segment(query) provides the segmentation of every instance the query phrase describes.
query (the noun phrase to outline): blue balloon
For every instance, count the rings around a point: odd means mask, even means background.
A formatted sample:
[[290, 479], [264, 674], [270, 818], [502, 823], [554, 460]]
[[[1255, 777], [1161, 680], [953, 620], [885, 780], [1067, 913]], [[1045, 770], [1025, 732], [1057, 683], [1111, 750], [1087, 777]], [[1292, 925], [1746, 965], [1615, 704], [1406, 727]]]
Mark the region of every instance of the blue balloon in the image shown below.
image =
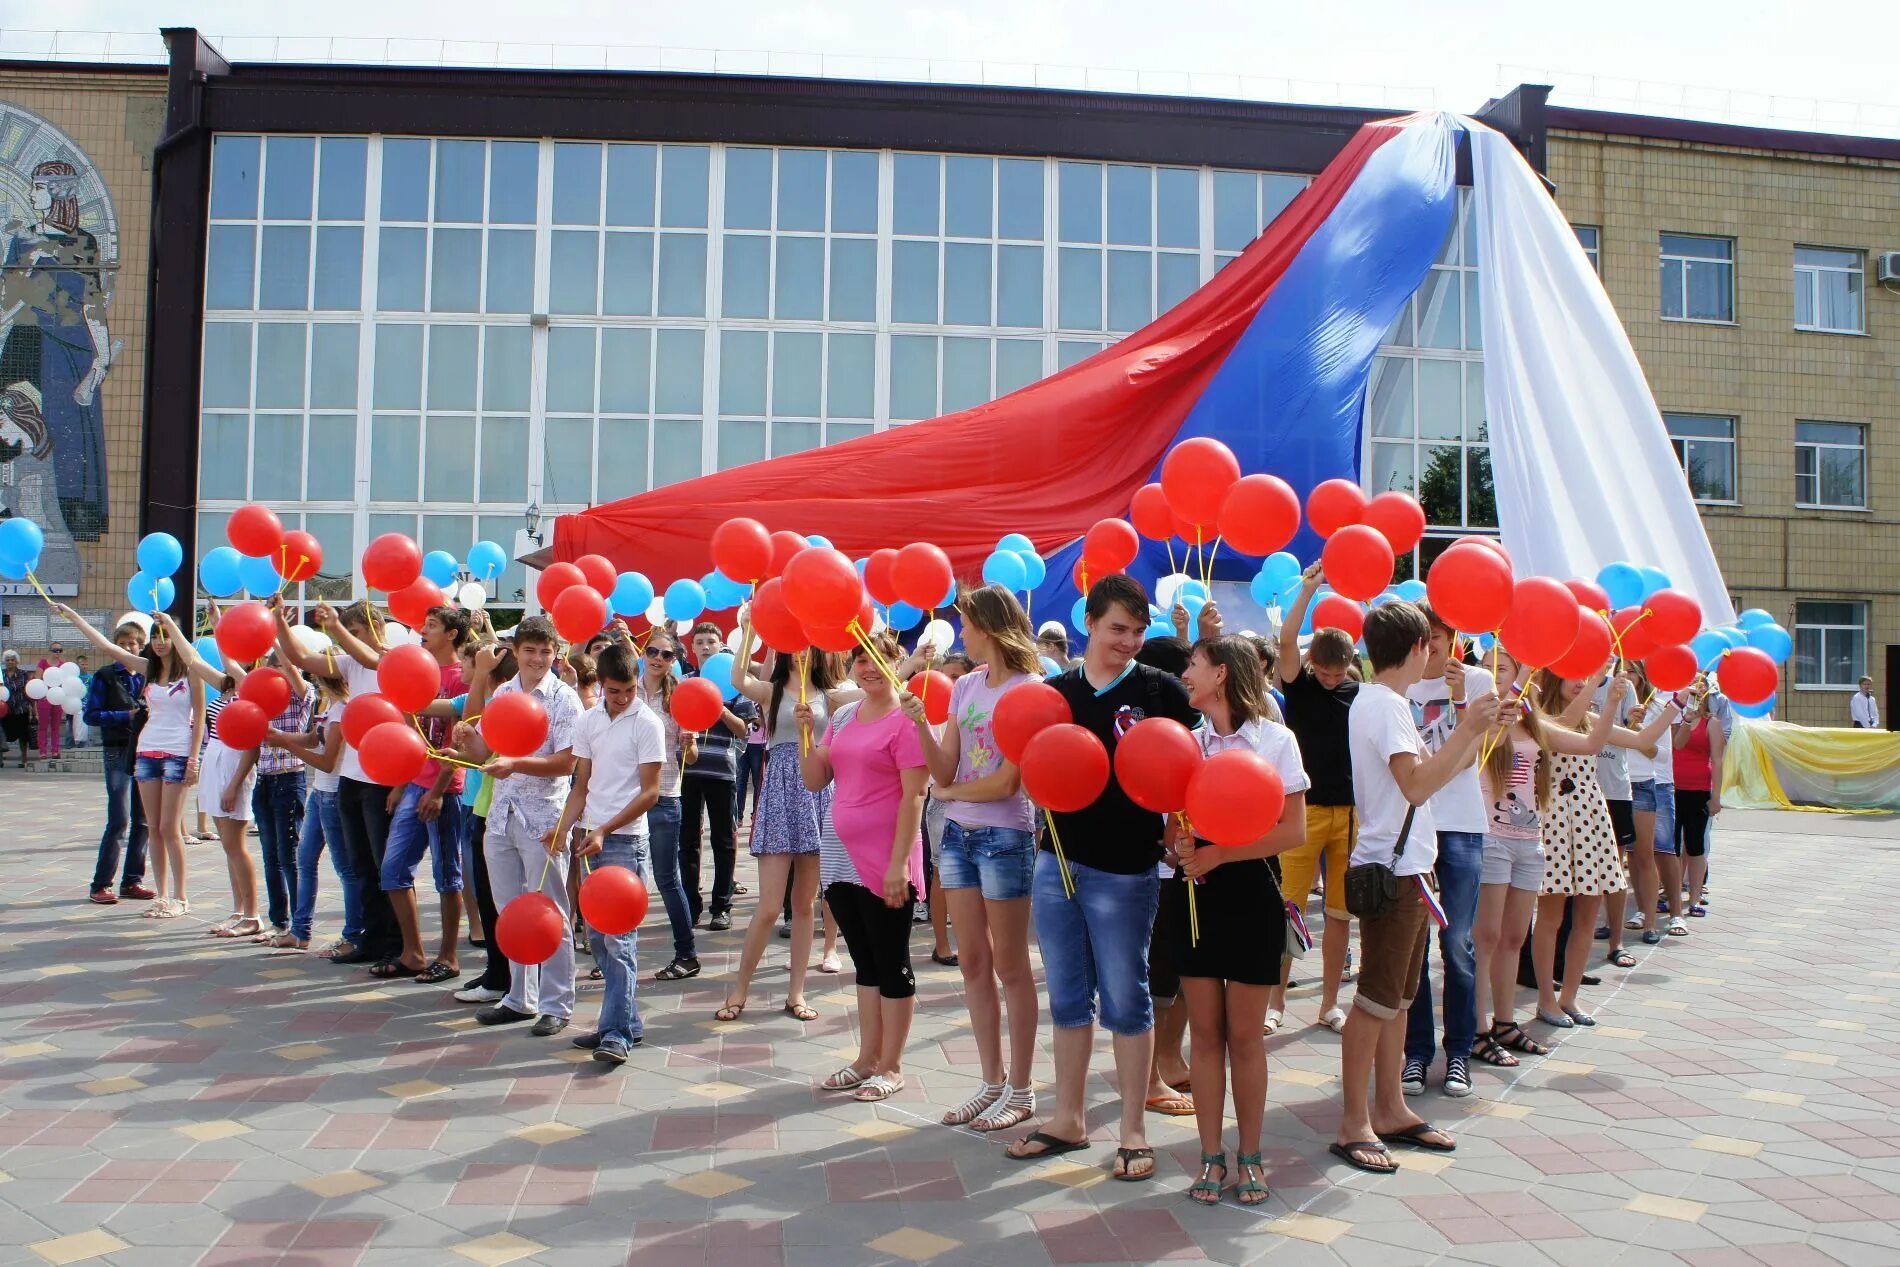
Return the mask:
[[1147, 628], [1144, 634], [1144, 640], [1158, 638], [1170, 638], [1176, 636], [1172, 623], [1164, 620], [1154, 620]]
[[[1183, 586], [1184, 592], [1178, 599], [1179, 606], [1185, 607], [1189, 622], [1190, 630], [1195, 628], [1201, 611], [1206, 605], [1209, 600], [1201, 595], [1186, 592]], [[1168, 620], [1171, 631], [1173, 626], [1172, 617], [1170, 613]]]
[[[650, 581], [640, 572], [623, 572], [618, 575], [615, 587], [609, 598], [609, 606], [614, 614], [625, 617], [643, 616], [651, 605], [654, 595], [654, 589]], [[473, 564], [473, 552], [471, 552], [471, 567]]]
[[1271, 588], [1276, 591], [1282, 589], [1288, 584], [1299, 579], [1303, 570], [1297, 557], [1288, 551], [1278, 551], [1266, 557], [1261, 568], [1261, 573], [1269, 577], [1272, 583]]
[[169, 608], [176, 595], [175, 585], [169, 577], [154, 577], [141, 569], [128, 582], [126, 591], [129, 602], [136, 611], [147, 612]]
[[1251, 596], [1258, 605], [1263, 608], [1275, 605], [1278, 598], [1277, 588], [1273, 584], [1273, 579], [1264, 568], [1251, 580], [1249, 588]]
[[1047, 570], [1045, 561], [1033, 551], [1015, 551], [1025, 566], [1027, 578], [1025, 589], [1033, 590], [1041, 585], [1046, 578]]
[[43, 547], [44, 537], [40, 526], [26, 518], [15, 516], [0, 521], [0, 559], [12, 564], [20, 571], [30, 570], [36, 566]]
[[1772, 713], [1776, 705], [1778, 695], [1772, 695], [1758, 704], [1746, 705], [1731, 700], [1730, 706], [1735, 716], [1751, 719], [1757, 719], [1765, 717]]
[[748, 597], [748, 587], [732, 580], [715, 569], [700, 581], [705, 592], [708, 609], [718, 611], [734, 609]]
[[1009, 533], [999, 540], [996, 546], [996, 550], [1001, 551], [1036, 553], [1035, 545], [1026, 535], [1019, 533]]
[[1203, 603], [1210, 598], [1210, 591], [1204, 583], [1197, 579], [1189, 578], [1180, 584], [1176, 599], [1177, 603], [1186, 604], [1191, 599], [1198, 599]]
[[483, 540], [475, 543], [469, 550], [467, 562], [468, 568], [474, 579], [486, 582], [492, 581], [504, 571], [508, 564], [508, 557], [501, 545], [491, 541]]
[[1730, 649], [1730, 644], [1720, 632], [1715, 630], [1704, 630], [1691, 639], [1689, 646], [1696, 657], [1698, 668], [1705, 672], [1712, 670], [1724, 652]]
[[1479, 653], [1488, 653], [1497, 639], [1490, 633], [1480, 633], [1474, 639], [1474, 644]]
[[1651, 595], [1663, 589], [1671, 588], [1671, 581], [1667, 574], [1656, 568], [1645, 566], [1640, 569], [1643, 582], [1643, 591], [1642, 596], [1645, 600]]
[[1368, 604], [1368, 608], [1376, 608], [1390, 602], [1401, 600], [1401, 596], [1393, 589], [1387, 589], [1374, 596]]
[[923, 619], [922, 610], [900, 600], [891, 604], [885, 616], [886, 622], [892, 629], [900, 632], [907, 631], [917, 626]]
[[1777, 623], [1771, 613], [1759, 608], [1751, 608], [1743, 611], [1740, 615], [1738, 622], [1742, 629], [1746, 630], [1761, 625]]
[[1424, 581], [1413, 578], [1400, 582], [1395, 588], [1396, 597], [1409, 602], [1417, 602], [1425, 598], [1427, 594], [1427, 586]]
[[234, 547], [220, 546], [209, 550], [199, 564], [199, 581], [206, 593], [216, 598], [227, 598], [235, 595], [244, 588], [240, 569], [244, 559]]
[[1747, 631], [1746, 640], [1749, 645], [1762, 651], [1778, 664], [1785, 662], [1793, 653], [1794, 648], [1793, 639], [1785, 629], [1777, 624], [1772, 623], [1753, 627]]
[[1027, 570], [1021, 557], [1013, 551], [999, 550], [990, 555], [983, 566], [982, 577], [985, 583], [997, 585], [1013, 593], [1027, 589]]
[[1736, 626], [1725, 626], [1710, 631], [1723, 639], [1727, 647], [1739, 647], [1746, 644], [1747, 639], [1745, 630]]
[[205, 635], [196, 639], [193, 645], [199, 657], [213, 670], [222, 671], [224, 667], [221, 651], [213, 636]]
[[1078, 597], [1072, 608], [1071, 617], [1071, 626], [1077, 630], [1085, 632], [1087, 628], [1086, 617], [1086, 597]]
[[238, 571], [243, 588], [254, 597], [263, 597], [280, 592], [284, 583], [283, 578], [269, 558], [241, 556]]
[[460, 566], [454, 555], [446, 551], [435, 550], [427, 553], [422, 560], [421, 575], [440, 587], [447, 587], [454, 582]]
[[29, 569], [24, 565], [0, 556], [0, 578], [15, 581], [24, 580]]
[[1048, 656], [1039, 656], [1039, 663], [1045, 679], [1059, 675], [1063, 670], [1057, 662]]
[[861, 580], [867, 571], [868, 563], [868, 558], [860, 558], [854, 561], [854, 565]]
[[952, 579], [943, 599], [934, 610], [955, 608], [958, 592], [958, 584], [953, 574]]
[[1612, 611], [1640, 603], [1645, 594], [1645, 578], [1641, 569], [1627, 562], [1613, 562], [1600, 570], [1596, 578], [1597, 583], [1609, 597]]
[[722, 651], [707, 659], [701, 667], [699, 675], [718, 687], [725, 700], [729, 702], [737, 698], [739, 691], [733, 680], [734, 655], [729, 651]]
[[668, 586], [664, 600], [664, 614], [671, 621], [693, 621], [706, 610], [706, 595], [698, 582], [682, 578]]
[[832, 548], [832, 542], [827, 538], [821, 535], [815, 534], [807, 536], [806, 540], [811, 546], [825, 548]]
[[177, 538], [168, 533], [159, 532], [146, 535], [138, 544], [136, 556], [140, 569], [155, 577], [172, 577], [182, 564], [184, 556], [183, 548]]
[[[1292, 582], [1283, 586], [1278, 593], [1276, 605], [1284, 612], [1290, 611], [1297, 601], [1303, 585], [1302, 581], [1297, 578]], [[1317, 593], [1314, 598], [1315, 603], [1317, 599]]]

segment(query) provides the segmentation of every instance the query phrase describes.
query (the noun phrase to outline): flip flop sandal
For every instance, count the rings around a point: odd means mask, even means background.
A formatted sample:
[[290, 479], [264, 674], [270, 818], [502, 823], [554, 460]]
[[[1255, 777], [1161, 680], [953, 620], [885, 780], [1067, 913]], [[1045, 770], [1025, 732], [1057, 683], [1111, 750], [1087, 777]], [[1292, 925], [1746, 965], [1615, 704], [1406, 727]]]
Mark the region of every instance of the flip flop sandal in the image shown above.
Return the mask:
[[724, 1022], [731, 1022], [739, 1020], [746, 1008], [746, 1003], [732, 1003], [728, 1002], [716, 1011], [714, 1017], [715, 1021]]
[[1632, 968], [1636, 966], [1637, 961], [1633, 954], [1624, 948], [1619, 947], [1607, 957], [1606, 962], [1611, 965], [1621, 968]]
[[399, 959], [390, 959], [372, 965], [368, 971], [369, 976], [379, 979], [392, 979], [403, 976], [414, 976], [425, 970], [412, 969], [401, 963]]
[[[1088, 1140], [1073, 1141], [1061, 1139], [1038, 1129], [1008, 1147], [1004, 1153], [1007, 1158], [1018, 1161], [1035, 1161], [1089, 1149], [1091, 1145]], [[1041, 1146], [1035, 1153], [1023, 1153], [1016, 1151], [1017, 1144], [1036, 1144]]]
[[1336, 1005], [1324, 1013], [1321, 1017], [1319, 1023], [1337, 1034], [1342, 1034], [1346, 1021], [1346, 1013], [1344, 1009]]
[[458, 978], [462, 975], [461, 970], [447, 965], [439, 961], [434, 961], [413, 979], [419, 984], [437, 984]]
[[1183, 1095], [1149, 1097], [1146, 1101], [1146, 1108], [1150, 1111], [1173, 1117], [1189, 1117], [1194, 1115], [1195, 1111], [1194, 1103], [1191, 1097]]
[[817, 1019], [818, 1013], [807, 1004], [787, 1002], [782, 1009], [784, 1013], [802, 1022], [809, 1022]]
[[[1329, 1147], [1329, 1152], [1355, 1169], [1376, 1174], [1389, 1174], [1400, 1168], [1383, 1143], [1376, 1141], [1364, 1141], [1344, 1144], [1336, 1142]], [[1383, 1158], [1386, 1164], [1381, 1165], [1362, 1160], [1362, 1154], [1370, 1154]]]
[[850, 1091], [854, 1090], [866, 1082], [870, 1076], [858, 1072], [853, 1066], [847, 1065], [826, 1078], [820, 1085], [823, 1090], [837, 1092]]
[[[1386, 1143], [1400, 1143], [1426, 1151], [1450, 1153], [1456, 1149], [1455, 1141], [1445, 1132], [1428, 1123], [1420, 1123], [1401, 1131], [1379, 1133], [1379, 1139]], [[1431, 1134], [1443, 1135], [1449, 1142], [1442, 1143], [1430, 1141], [1424, 1137]]]
[[[1115, 1150], [1117, 1158], [1123, 1167], [1119, 1173], [1112, 1173], [1111, 1177], [1119, 1181], [1132, 1182], [1141, 1182], [1151, 1180], [1157, 1171], [1154, 1162], [1155, 1155], [1152, 1147], [1133, 1148], [1119, 1147]], [[1138, 1174], [1132, 1173], [1134, 1163], [1144, 1159], [1149, 1160], [1150, 1166], [1145, 1172]]]
[[235, 924], [217, 929], [213, 935], [224, 939], [241, 939], [254, 937], [259, 930], [260, 924], [254, 919], [244, 919]]

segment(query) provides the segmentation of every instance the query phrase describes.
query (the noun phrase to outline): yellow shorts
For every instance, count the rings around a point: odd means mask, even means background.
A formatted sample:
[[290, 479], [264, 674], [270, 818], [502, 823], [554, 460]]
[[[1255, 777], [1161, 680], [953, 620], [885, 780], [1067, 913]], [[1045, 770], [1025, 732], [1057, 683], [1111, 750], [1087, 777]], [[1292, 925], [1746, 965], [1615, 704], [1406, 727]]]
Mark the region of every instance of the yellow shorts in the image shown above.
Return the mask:
[[1329, 918], [1350, 919], [1345, 907], [1345, 876], [1356, 837], [1355, 807], [1306, 805], [1306, 839], [1302, 845], [1278, 855], [1282, 871], [1282, 889], [1288, 900], [1298, 903], [1304, 909], [1318, 875], [1322, 854], [1325, 862], [1325, 913]]

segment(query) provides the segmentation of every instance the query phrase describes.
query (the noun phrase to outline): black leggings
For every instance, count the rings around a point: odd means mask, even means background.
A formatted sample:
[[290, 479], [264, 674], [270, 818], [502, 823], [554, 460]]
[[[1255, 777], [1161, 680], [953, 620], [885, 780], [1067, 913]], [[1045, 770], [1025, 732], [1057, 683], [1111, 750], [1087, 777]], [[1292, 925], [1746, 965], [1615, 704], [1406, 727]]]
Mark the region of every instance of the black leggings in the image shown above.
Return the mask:
[[392, 958], [402, 954], [402, 939], [388, 895], [383, 889], [380, 880], [391, 820], [387, 806], [388, 788], [344, 777], [339, 780], [338, 806], [344, 840], [356, 875], [362, 908], [363, 942], [359, 949], [372, 956]]
[[1702, 857], [1706, 855], [1711, 793], [1707, 791], [1686, 790], [1678, 788], [1674, 792], [1677, 839], [1680, 852], [1689, 857]]
[[486, 818], [471, 815], [469, 820], [474, 864], [473, 888], [486, 943], [486, 960], [483, 972], [474, 984], [493, 990], [507, 991], [510, 987], [510, 963], [500, 949], [495, 931], [498, 920], [484, 849]]
[[882, 997], [896, 1000], [915, 996], [915, 982], [910, 961], [909, 943], [915, 891], [907, 886], [907, 898], [900, 908], [893, 909], [885, 904], [883, 897], [856, 883], [834, 882], [824, 891], [834, 920], [852, 958], [858, 987], [877, 989]]

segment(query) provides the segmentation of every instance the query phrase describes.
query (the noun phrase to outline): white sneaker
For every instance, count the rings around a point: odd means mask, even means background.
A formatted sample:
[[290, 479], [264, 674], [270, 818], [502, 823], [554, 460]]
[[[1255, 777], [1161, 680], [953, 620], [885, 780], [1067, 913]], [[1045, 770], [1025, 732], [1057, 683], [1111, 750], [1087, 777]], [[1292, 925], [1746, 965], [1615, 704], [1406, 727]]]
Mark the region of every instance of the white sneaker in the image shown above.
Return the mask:
[[505, 997], [505, 991], [491, 989], [477, 984], [473, 984], [455, 992], [454, 997], [457, 1001], [472, 1004], [482, 1004], [498, 1002]]

